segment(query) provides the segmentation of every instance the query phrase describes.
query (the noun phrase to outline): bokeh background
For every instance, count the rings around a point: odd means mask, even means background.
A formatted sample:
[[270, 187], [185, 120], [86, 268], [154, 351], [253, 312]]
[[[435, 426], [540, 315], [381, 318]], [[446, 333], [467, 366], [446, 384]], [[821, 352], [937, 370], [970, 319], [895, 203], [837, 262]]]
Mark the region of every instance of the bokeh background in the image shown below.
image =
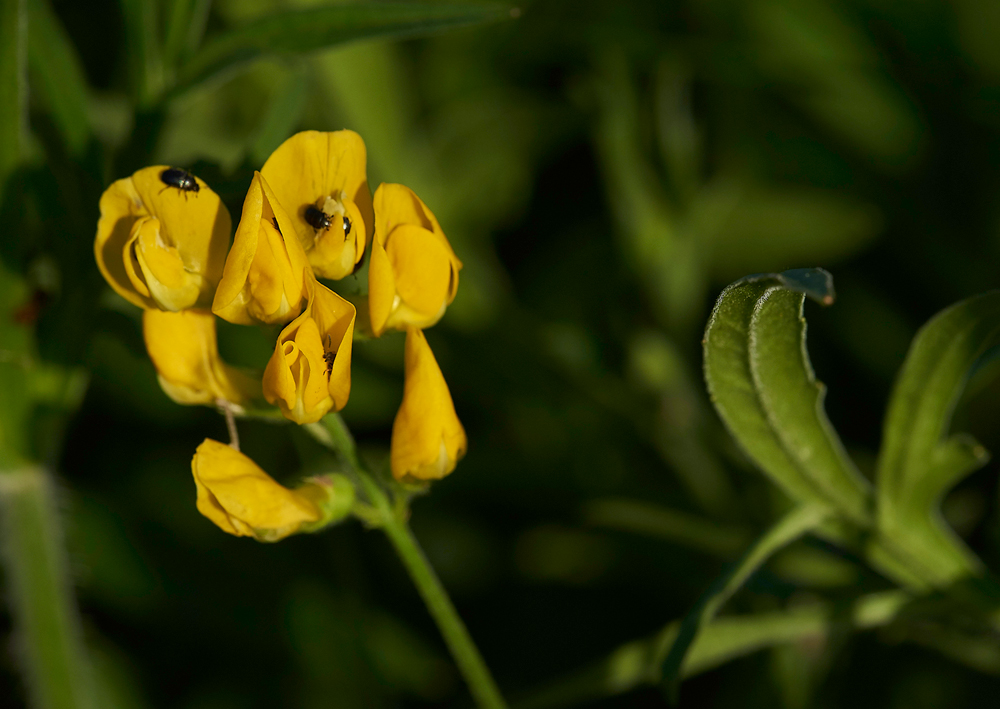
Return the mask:
[[[784, 507], [778, 493], [742, 457], [710, 408], [701, 378], [700, 335], [713, 300], [725, 284], [751, 273], [822, 265], [834, 274], [839, 300], [826, 310], [808, 304], [810, 354], [828, 388], [827, 411], [859, 466], [870, 473], [892, 379], [917, 328], [939, 308], [1000, 284], [1000, 5], [990, 0], [538, 0], [521, 2], [517, 18], [417, 39], [361, 42], [320, 52], [266, 57], [151, 110], [137, 107], [135, 0], [50, 0], [52, 15], [69, 39], [85, 80], [86, 116], [68, 119], [42, 70], [31, 62], [29, 159], [8, 183], [0, 209], [0, 254], [5, 269], [26, 276], [32, 293], [21, 314], [36, 324], [41, 358], [76, 370], [79, 406], [71, 415], [39, 411], [35, 446], [55, 469], [85, 636], [113, 706], [131, 709], [213, 709], [468, 706], [471, 701], [425, 609], [384, 537], [354, 523], [269, 546], [226, 536], [196, 512], [189, 459], [204, 436], [225, 439], [224, 421], [211, 409], [178, 407], [160, 391], [142, 344], [139, 314], [105, 286], [91, 257], [100, 194], [109, 183], [149, 163], [186, 166], [214, 187], [237, 218], [250, 177], [278, 144], [298, 129], [356, 129], [368, 146], [370, 184], [405, 182], [434, 210], [464, 265], [458, 298], [429, 336], [469, 435], [469, 452], [455, 473], [414, 504], [412, 524], [506, 694], [515, 701], [683, 615], [724, 568]], [[926, 637], [891, 628], [767, 648], [687, 680], [680, 696], [685, 707], [972, 707], [997, 694], [1000, 659], [967, 666]], [[728, 613], [770, 610], [813, 599], [843, 600], [890, 585], [862, 564], [810, 539], [777, 556], [728, 606]], [[355, 344], [352, 397], [343, 414], [370, 460], [383, 459], [402, 390], [402, 335]], [[963, 482], [943, 503], [946, 519], [994, 570], [1000, 562], [997, 469], [992, 463]], [[279, 479], [322, 464], [313, 442], [290, 427], [241, 423], [244, 450]], [[991, 449], [1000, 449], [999, 389], [984, 382], [959, 409], [959, 424]], [[302, 2], [218, 0], [198, 4], [207, 36]], [[262, 367], [272, 344], [251, 328], [221, 327], [222, 354], [235, 364]], [[0, 672], [0, 704], [23, 706], [15, 644], [5, 641]], [[587, 703], [594, 707], [666, 707], [658, 688], [642, 688]], [[174, 3], [151, 4], [161, 32]], [[344, 294], [364, 289], [364, 275], [337, 284]], [[2, 615], [0, 636], [10, 638], [11, 621]]]

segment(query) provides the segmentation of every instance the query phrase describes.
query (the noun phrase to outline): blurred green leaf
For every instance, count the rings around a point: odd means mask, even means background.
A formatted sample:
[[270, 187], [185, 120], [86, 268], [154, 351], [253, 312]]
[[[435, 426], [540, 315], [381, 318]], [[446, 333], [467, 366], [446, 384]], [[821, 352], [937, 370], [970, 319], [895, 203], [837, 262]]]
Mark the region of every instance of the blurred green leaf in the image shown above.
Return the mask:
[[757, 540], [737, 563], [717, 581], [682, 620], [662, 666], [662, 684], [669, 695], [676, 697], [682, 667], [692, 645], [702, 630], [712, 619], [726, 602], [752, 575], [763, 564], [775, 553], [822, 523], [830, 512], [825, 506], [805, 505], [789, 512]]
[[54, 121], [70, 153], [78, 155], [85, 149], [90, 133], [90, 122], [88, 114], [88, 88], [80, 59], [64, 28], [46, 0], [28, 0], [29, 25], [28, 46], [30, 67], [37, 82], [33, 87], [37, 86], [52, 114]]
[[776, 274], [753, 275], [728, 286], [721, 294], [709, 319], [704, 338], [704, 366], [710, 398], [731, 433], [759, 468], [796, 501], [820, 503], [831, 507], [859, 523], [869, 522], [869, 488], [850, 460], [823, 411], [824, 386], [816, 380], [805, 346], [806, 324], [802, 313], [806, 295], [826, 305], [834, 301], [832, 278], [822, 269], [803, 269]]
[[[838, 614], [828, 603], [812, 603], [787, 610], [717, 618], [707, 625], [696, 639], [682, 666], [682, 676], [688, 677], [704, 672], [733, 659], [769, 646], [792, 642], [824, 639], [838, 629], [848, 628], [861, 629], [883, 626], [893, 621], [909, 602], [909, 596], [897, 590], [864, 595]], [[513, 704], [514, 709], [552, 709], [565, 706], [577, 706], [587, 701], [623, 693], [656, 682], [662, 659], [677, 637], [680, 623], [675, 621], [653, 637], [629, 642], [619, 647], [602, 660], [556, 681]]]
[[163, 48], [163, 60], [165, 68], [170, 72], [182, 58], [187, 58], [195, 50], [207, 23], [211, 0], [172, 0], [167, 17], [167, 25]]
[[124, 18], [127, 56], [126, 62], [129, 69], [133, 95], [140, 107], [150, 106], [161, 93], [163, 86], [163, 79], [161, 51], [158, 26], [158, 4], [152, 0], [119, 0]]
[[847, 198], [832, 191], [784, 186], [743, 185], [721, 180], [712, 187], [699, 191], [692, 204], [690, 217], [693, 228], [704, 233], [710, 246], [709, 269], [716, 278], [729, 279], [745, 274], [803, 263], [834, 263], [853, 255], [869, 245], [881, 227], [880, 214], [873, 206]]
[[263, 165], [272, 152], [286, 139], [292, 134], [299, 123], [306, 101], [309, 88], [309, 79], [305, 72], [296, 70], [284, 84], [275, 91], [272, 97], [250, 149], [250, 157], [255, 165]]
[[276, 14], [228, 31], [206, 42], [198, 52], [180, 68], [171, 96], [175, 96], [236, 65], [270, 54], [302, 53], [361, 39], [380, 37], [409, 37], [493, 21], [510, 16], [510, 7], [493, 4], [446, 4], [381, 2], [348, 4]]
[[982, 572], [982, 564], [946, 525], [940, 515], [940, 499], [954, 484], [987, 461], [988, 452], [967, 434], [948, 435], [952, 414], [972, 370], [988, 351], [1000, 345], [1000, 293], [992, 292], [960, 302], [942, 311], [921, 328], [913, 342], [895, 384], [884, 423], [883, 442], [877, 467], [878, 525], [881, 532], [922, 564], [938, 583], [947, 584]]
[[0, 192], [4, 188], [8, 175], [18, 164], [21, 158], [21, 140], [24, 129], [23, 123], [26, 117], [26, 76], [27, 16], [24, 0], [0, 0]]

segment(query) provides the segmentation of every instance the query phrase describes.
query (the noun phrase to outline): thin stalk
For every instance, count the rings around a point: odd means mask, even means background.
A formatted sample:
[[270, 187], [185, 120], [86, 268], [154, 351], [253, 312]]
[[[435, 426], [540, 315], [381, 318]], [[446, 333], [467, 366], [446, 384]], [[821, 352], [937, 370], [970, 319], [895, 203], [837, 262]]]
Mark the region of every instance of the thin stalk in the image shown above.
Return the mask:
[[40, 709], [91, 709], [97, 706], [84, 652], [79, 623], [72, 597], [62, 542], [62, 535], [49, 477], [42, 468], [30, 467], [19, 470], [0, 471], [0, 515], [5, 567], [12, 615], [19, 640], [21, 659], [31, 706]]
[[478, 706], [484, 709], [506, 709], [506, 704], [489, 670], [465, 625], [407, 523], [408, 509], [406, 505], [394, 506], [387, 493], [365, 468], [357, 455], [353, 439], [339, 415], [333, 414], [325, 417], [322, 425], [310, 424], [305, 427], [318, 441], [342, 455], [359, 479], [364, 493], [378, 513], [380, 525], [387, 535], [439, 629]]

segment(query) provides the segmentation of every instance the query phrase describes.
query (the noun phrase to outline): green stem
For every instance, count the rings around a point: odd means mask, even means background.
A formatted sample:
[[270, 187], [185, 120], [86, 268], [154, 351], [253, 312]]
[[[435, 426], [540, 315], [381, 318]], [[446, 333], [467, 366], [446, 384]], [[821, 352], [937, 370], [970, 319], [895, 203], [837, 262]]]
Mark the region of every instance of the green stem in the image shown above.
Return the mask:
[[407, 523], [408, 509], [407, 505], [395, 506], [384, 489], [364, 467], [357, 455], [353, 438], [339, 415], [332, 414], [324, 417], [322, 425], [310, 424], [305, 427], [318, 441], [341, 454], [359, 478], [364, 494], [378, 512], [381, 525], [404, 565], [439, 629], [478, 706], [484, 709], [505, 709], [506, 705], [492, 676], [465, 625]]
[[18, 470], [0, 471], [0, 515], [5, 567], [12, 614], [21, 642], [24, 669], [31, 706], [41, 709], [88, 709], [96, 706], [91, 679], [86, 664], [79, 624], [71, 593], [62, 544], [62, 535], [48, 475], [40, 468], [30, 467]]

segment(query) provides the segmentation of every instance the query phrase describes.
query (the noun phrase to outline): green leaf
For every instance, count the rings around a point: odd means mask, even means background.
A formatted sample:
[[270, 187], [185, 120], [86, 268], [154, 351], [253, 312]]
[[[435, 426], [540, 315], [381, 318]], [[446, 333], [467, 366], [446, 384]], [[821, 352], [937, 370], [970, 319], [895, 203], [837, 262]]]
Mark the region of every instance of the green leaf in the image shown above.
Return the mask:
[[29, 0], [29, 32], [28, 39], [29, 65], [36, 81], [32, 88], [38, 87], [50, 110], [55, 124], [71, 154], [78, 155], [84, 150], [90, 135], [90, 123], [88, 115], [88, 88], [82, 66], [76, 51], [60, 22], [46, 0]]
[[916, 335], [895, 384], [884, 423], [883, 442], [877, 469], [878, 528], [884, 537], [922, 565], [932, 581], [941, 586], [982, 572], [982, 563], [943, 522], [939, 507], [942, 496], [960, 479], [986, 462], [989, 453], [968, 435], [948, 435], [952, 413], [976, 364], [993, 348], [1000, 345], [1000, 292], [991, 292], [954, 304], [931, 319]]
[[309, 83], [307, 74], [303, 71], [295, 71], [285, 83], [277, 90], [272, 98], [250, 147], [250, 156], [255, 164], [263, 165], [272, 152], [292, 133], [298, 124], [308, 97]]
[[366, 2], [279, 13], [227, 31], [206, 42], [178, 72], [177, 82], [170, 95], [177, 96], [225, 70], [269, 54], [299, 54], [362, 39], [381, 37], [410, 37], [493, 21], [512, 16], [510, 7], [496, 4], [447, 4], [407, 2]]
[[713, 585], [681, 622], [676, 636], [662, 664], [662, 684], [669, 695], [676, 696], [682, 667], [690, 649], [702, 629], [710, 622], [725, 603], [751, 577], [753, 573], [775, 553], [822, 523], [829, 513], [827, 506], [807, 505], [790, 511], [755, 542], [739, 561]]
[[[689, 677], [766, 647], [813, 638], [820, 640], [839, 630], [876, 628], [892, 622], [908, 604], [910, 597], [901, 591], [886, 591], [861, 597], [849, 608], [837, 612], [827, 603], [814, 603], [786, 610], [717, 618], [705, 627], [692, 646], [682, 667], [682, 676]], [[624, 693], [655, 682], [662, 659], [677, 637], [680, 623], [675, 621], [655, 636], [622, 644], [603, 659], [529, 694], [521, 701], [513, 703], [514, 709], [549, 709], [579, 705], [601, 698]]]
[[26, 117], [26, 46], [27, 30], [24, 0], [0, 0], [0, 191], [4, 187], [9, 174], [21, 160], [21, 140], [24, 129], [23, 123]]
[[825, 387], [816, 380], [805, 346], [806, 324], [802, 312], [806, 296], [826, 305], [834, 301], [832, 277], [821, 269], [801, 269], [782, 273], [750, 276], [727, 287], [719, 297], [707, 325], [704, 342], [704, 370], [710, 397], [725, 425], [758, 467], [796, 501], [824, 504], [863, 526], [870, 526], [870, 489], [844, 450], [823, 409]]
[[127, 52], [126, 63], [129, 69], [133, 95], [142, 108], [152, 105], [163, 89], [163, 75], [158, 26], [158, 4], [150, 0], [119, 0], [123, 16]]

